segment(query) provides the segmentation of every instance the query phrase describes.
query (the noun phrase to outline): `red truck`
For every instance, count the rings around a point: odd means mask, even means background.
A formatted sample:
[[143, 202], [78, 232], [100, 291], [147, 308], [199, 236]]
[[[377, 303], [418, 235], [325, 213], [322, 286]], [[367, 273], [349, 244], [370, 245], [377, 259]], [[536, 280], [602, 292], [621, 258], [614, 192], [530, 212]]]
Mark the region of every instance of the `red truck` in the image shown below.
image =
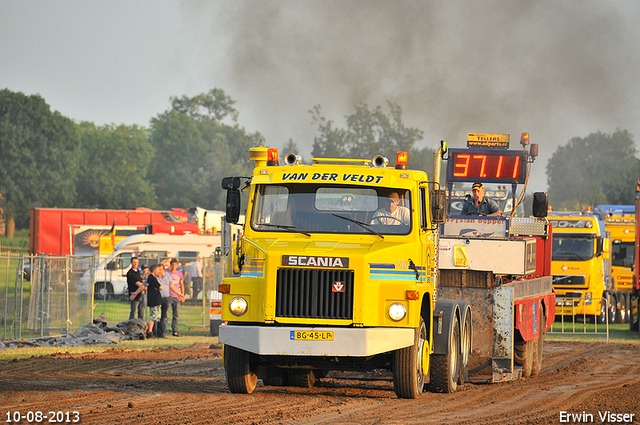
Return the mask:
[[42, 254], [57, 255], [98, 255], [100, 236], [108, 235], [113, 230], [118, 238], [144, 233], [195, 234], [200, 233], [198, 226], [189, 222], [189, 212], [185, 209], [175, 208], [171, 210], [163, 211], [152, 210], [145, 208], [137, 208], [129, 210], [83, 209], [33, 208], [30, 214], [30, 235], [29, 254], [34, 255]]

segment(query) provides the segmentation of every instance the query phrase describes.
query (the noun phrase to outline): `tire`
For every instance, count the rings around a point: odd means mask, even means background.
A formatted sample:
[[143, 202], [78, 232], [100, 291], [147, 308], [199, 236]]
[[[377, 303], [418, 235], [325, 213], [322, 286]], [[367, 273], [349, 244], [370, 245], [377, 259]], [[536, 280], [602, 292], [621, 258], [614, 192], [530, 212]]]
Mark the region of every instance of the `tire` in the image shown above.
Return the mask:
[[617, 323], [627, 323], [628, 319], [627, 304], [627, 297], [623, 294], [624, 295], [620, 295], [620, 299], [618, 301], [618, 305], [619, 307], [617, 317], [618, 320]]
[[607, 319], [608, 310], [607, 308], [605, 299], [603, 298], [601, 301], [601, 306], [600, 310], [601, 310], [600, 314], [598, 315], [596, 319], [598, 324], [605, 324]]
[[534, 345], [534, 340], [526, 341], [525, 342], [519, 332], [517, 332], [516, 339], [514, 343], [514, 363], [518, 366], [522, 367], [522, 376], [526, 378], [531, 376], [533, 367]]
[[294, 386], [305, 388], [310, 388], [314, 386], [316, 381], [315, 375], [313, 370], [307, 369], [290, 369], [288, 373], [289, 379], [289, 383]]
[[532, 367], [531, 376], [538, 376], [541, 372], [543, 359], [544, 331], [546, 327], [546, 318], [540, 310], [539, 318], [540, 318], [538, 326], [538, 337], [535, 341], [533, 353]]
[[231, 393], [251, 394], [257, 386], [257, 376], [251, 367], [250, 354], [246, 351], [224, 344], [224, 354], [225, 374], [228, 387]]
[[[628, 301], [629, 311], [628, 319], [629, 325], [629, 330], [633, 332], [638, 332], [640, 327], [640, 323], [637, 310], [638, 298], [637, 294], [631, 294]], [[636, 304], [636, 310], [634, 313], [634, 304]]]
[[425, 322], [421, 316], [419, 326], [415, 331], [414, 343], [412, 346], [403, 348], [395, 351], [393, 355], [393, 376], [394, 390], [398, 398], [414, 399], [419, 397], [423, 391], [429, 366], [429, 356], [430, 352]]
[[608, 303], [609, 324], [619, 323], [618, 322], [618, 317], [617, 304], [615, 296], [611, 294], [607, 296]]
[[431, 370], [431, 387], [433, 391], [447, 393], [451, 393], [456, 391], [459, 377], [460, 355], [460, 336], [459, 321], [456, 315], [453, 325], [451, 338], [449, 342], [449, 354], [436, 354], [432, 355], [430, 370]]
[[461, 349], [460, 366], [458, 384], [461, 385], [465, 383], [468, 379], [469, 375], [469, 365], [471, 353], [471, 314], [469, 310], [465, 317], [465, 321], [462, 334], [461, 341]]
[[98, 299], [100, 300], [112, 298], [113, 294], [113, 288], [109, 282], [96, 282], [94, 286], [94, 299]]
[[286, 369], [278, 367], [274, 365], [269, 364], [266, 371], [266, 375], [263, 380], [263, 384], [266, 386], [284, 386], [288, 385], [288, 374]]

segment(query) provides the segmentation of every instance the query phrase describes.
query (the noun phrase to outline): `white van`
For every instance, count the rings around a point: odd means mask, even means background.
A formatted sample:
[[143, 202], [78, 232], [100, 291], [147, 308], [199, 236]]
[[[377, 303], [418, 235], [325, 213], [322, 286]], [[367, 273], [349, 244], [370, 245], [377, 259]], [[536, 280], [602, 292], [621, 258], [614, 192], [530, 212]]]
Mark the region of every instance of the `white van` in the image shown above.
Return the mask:
[[112, 254], [100, 262], [93, 275], [90, 270], [83, 275], [80, 282], [80, 291], [84, 293], [91, 293], [91, 281], [95, 289], [95, 297], [100, 298], [116, 296], [128, 296], [126, 274], [129, 270], [132, 256], [140, 258], [140, 264], [149, 266], [153, 264], [157, 264], [168, 258], [177, 258], [182, 262], [192, 263], [197, 257], [207, 258], [212, 256], [221, 243], [221, 235], [182, 235], [153, 234], [149, 235], [133, 235], [117, 243]]

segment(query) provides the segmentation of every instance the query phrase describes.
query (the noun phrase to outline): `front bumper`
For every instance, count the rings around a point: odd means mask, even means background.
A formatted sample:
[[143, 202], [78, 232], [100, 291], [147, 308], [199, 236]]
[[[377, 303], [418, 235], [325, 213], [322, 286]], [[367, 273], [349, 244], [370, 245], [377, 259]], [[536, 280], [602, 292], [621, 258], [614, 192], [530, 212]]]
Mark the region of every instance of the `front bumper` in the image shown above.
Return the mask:
[[[413, 328], [350, 328], [328, 327], [317, 328], [311, 327], [280, 327], [221, 325], [219, 329], [219, 342], [253, 353], [263, 355], [320, 356], [366, 357], [387, 352], [413, 345], [415, 332]], [[297, 331], [332, 331], [335, 338], [331, 341], [294, 340], [291, 333]]]

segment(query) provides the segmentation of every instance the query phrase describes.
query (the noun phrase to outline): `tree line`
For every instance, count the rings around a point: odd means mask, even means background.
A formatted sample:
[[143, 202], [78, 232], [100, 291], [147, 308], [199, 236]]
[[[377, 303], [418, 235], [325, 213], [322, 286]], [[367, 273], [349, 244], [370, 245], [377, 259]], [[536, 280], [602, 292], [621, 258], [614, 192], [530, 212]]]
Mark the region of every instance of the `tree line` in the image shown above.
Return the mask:
[[[76, 122], [52, 110], [42, 97], [3, 89], [0, 94], [0, 205], [7, 227], [7, 236], [11, 236], [15, 225], [28, 228], [29, 210], [35, 207], [128, 209], [138, 207], [161, 209], [198, 206], [209, 209], [223, 209], [225, 196], [220, 184], [221, 178], [230, 175], [250, 175], [252, 167], [248, 153], [250, 147], [268, 144], [259, 132], [249, 133], [238, 124], [238, 112], [234, 107], [235, 102], [220, 88], [192, 97], [173, 97], [167, 110], [152, 118], [148, 128], [132, 125], [96, 125], [90, 122]], [[635, 184], [640, 168], [633, 136], [626, 131], [618, 129], [614, 134], [593, 133], [585, 138], [574, 138], [556, 150], [547, 165], [550, 200], [555, 209], [577, 209], [600, 203], [633, 204]], [[372, 108], [365, 104], [356, 105], [354, 114], [345, 117], [346, 127], [341, 127], [323, 116], [320, 104], [309, 110], [312, 124], [318, 126], [312, 149], [312, 157], [349, 157], [369, 159], [382, 153], [393, 165], [397, 151], [409, 151], [409, 168], [424, 169], [430, 176], [434, 152], [429, 148], [419, 148], [415, 145], [424, 139], [424, 131], [404, 125], [401, 106], [388, 101], [388, 113], [380, 106]], [[300, 153], [297, 144], [290, 138], [280, 153]]]

